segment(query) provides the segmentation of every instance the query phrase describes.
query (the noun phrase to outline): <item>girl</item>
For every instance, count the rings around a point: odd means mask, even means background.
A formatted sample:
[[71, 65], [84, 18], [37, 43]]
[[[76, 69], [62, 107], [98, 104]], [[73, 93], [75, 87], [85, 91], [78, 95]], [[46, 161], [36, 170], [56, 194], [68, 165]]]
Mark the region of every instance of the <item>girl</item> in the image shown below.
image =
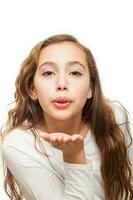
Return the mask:
[[84, 46], [74, 37], [70, 35], [56, 35], [37, 44], [32, 50], [21, 66], [21, 69], [16, 81], [15, 104], [14, 108], [9, 112], [6, 130], [2, 134], [3, 139], [1, 148], [5, 169], [5, 174], [4, 187], [11, 200], [19, 200], [24, 198], [28, 200], [105, 200], [123, 200], [133, 200], [133, 195], [132, 174], [131, 169], [133, 162], [133, 148], [127, 112], [120, 104], [110, 101], [103, 96], [98, 73], [94, 59], [89, 49]]

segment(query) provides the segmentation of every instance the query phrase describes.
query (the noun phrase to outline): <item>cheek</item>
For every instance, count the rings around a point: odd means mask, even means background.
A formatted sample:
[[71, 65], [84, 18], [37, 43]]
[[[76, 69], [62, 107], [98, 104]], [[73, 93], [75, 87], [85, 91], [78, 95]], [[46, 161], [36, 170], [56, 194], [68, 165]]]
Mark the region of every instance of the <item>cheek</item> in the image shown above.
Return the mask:
[[75, 93], [74, 91], [76, 98], [77, 96], [76, 100], [77, 98], [77, 102], [80, 107], [84, 106], [86, 102], [88, 97], [88, 93], [90, 89], [90, 85], [88, 84], [81, 84], [79, 88], [75, 89]]
[[50, 91], [50, 86], [51, 86], [48, 82], [43, 80], [43, 79], [39, 77], [35, 77], [34, 82], [35, 89], [37, 96], [42, 96], [44, 94], [48, 93], [49, 89]]
[[81, 96], [85, 97], [83, 96], [87, 96], [86, 95], [90, 89], [90, 81], [88, 80], [86, 80], [82, 82], [79, 82], [79, 84], [75, 84], [75, 86], [77, 90], [76, 92], [78, 92]]
[[43, 80], [43, 81], [39, 79], [37, 80], [35, 80], [35, 88], [37, 97], [41, 106], [41, 107], [46, 108], [49, 106], [51, 98], [53, 98], [53, 94], [55, 93], [53, 87], [51, 86], [53, 85], [48, 82]]

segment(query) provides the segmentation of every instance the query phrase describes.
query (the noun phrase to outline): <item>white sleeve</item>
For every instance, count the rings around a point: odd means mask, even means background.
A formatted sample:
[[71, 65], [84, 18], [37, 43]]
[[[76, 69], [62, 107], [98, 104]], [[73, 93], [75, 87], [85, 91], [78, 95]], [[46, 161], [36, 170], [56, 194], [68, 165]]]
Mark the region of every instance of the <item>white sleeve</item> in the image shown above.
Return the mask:
[[[131, 162], [132, 166], [133, 164], [133, 126], [130, 121], [129, 118], [129, 114], [128, 116], [129, 124], [128, 122], [129, 128], [129, 132], [130, 130], [131, 137], [129, 135], [126, 128], [126, 123], [125, 123], [126, 121], [123, 108], [122, 107], [119, 103], [113, 103], [113, 108], [112, 106], [115, 116], [115, 118], [117, 122], [119, 125], [119, 126], [123, 132], [125, 139], [126, 144], [129, 158]], [[129, 143], [131, 143], [131, 139], [132, 139], [132, 144]]]
[[92, 168], [91, 164], [76, 164], [64, 163], [65, 165], [65, 186], [63, 200], [92, 200], [94, 199], [93, 186], [93, 179]]
[[[30, 151], [29, 147], [24, 144], [26, 148], [22, 148], [21, 139], [21, 134], [19, 141], [14, 141], [10, 142], [5, 140], [1, 147], [3, 157], [7, 166], [19, 184], [23, 194], [26, 199], [27, 200], [83, 200], [93, 200], [94, 196], [93, 189], [93, 181], [92, 168], [91, 164], [76, 164], [64, 163], [65, 174], [64, 175], [64, 183], [59, 179], [56, 173], [49, 163], [48, 159], [43, 156], [44, 161], [43, 164], [38, 160], [34, 157], [34, 151], [33, 154], [29, 153]], [[38, 152], [38, 157], [41, 156]]]

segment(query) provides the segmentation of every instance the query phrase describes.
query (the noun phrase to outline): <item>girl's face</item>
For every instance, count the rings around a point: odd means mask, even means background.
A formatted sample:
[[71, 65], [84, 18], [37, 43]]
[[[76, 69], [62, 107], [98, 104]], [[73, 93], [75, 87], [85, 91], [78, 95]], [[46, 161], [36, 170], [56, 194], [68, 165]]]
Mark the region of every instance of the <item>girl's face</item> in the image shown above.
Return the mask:
[[[82, 50], [75, 44], [71, 42], [61, 42], [63, 43], [53, 44], [43, 49], [42, 50], [39, 57], [38, 64], [34, 79], [34, 93], [40, 104], [44, 112], [44, 116], [48, 116], [53, 118], [57, 120], [64, 120], [72, 118], [72, 117], [80, 115], [81, 117], [83, 107], [85, 104], [87, 99], [91, 98], [90, 77], [89, 70], [87, 65], [86, 56], [83, 50]], [[52, 101], [58, 97], [69, 97], [72, 101], [68, 106], [64, 108], [60, 108], [56, 107]]]

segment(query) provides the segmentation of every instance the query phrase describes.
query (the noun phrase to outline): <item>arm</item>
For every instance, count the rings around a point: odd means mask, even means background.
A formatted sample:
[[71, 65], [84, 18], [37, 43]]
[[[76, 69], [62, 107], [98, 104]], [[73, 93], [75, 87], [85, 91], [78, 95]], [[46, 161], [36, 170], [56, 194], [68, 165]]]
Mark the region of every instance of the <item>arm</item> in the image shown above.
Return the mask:
[[[92, 191], [93, 181], [91, 164], [76, 164], [64, 162], [64, 182], [59, 178], [59, 174], [53, 169], [48, 160], [46, 156], [41, 156], [34, 148], [32, 149], [19, 132], [16, 137], [8, 137], [2, 145], [2, 155], [5, 160], [6, 164], [20, 185], [26, 199], [27, 200], [67, 200], [88, 200], [93, 199], [93, 189]], [[50, 158], [54, 159], [53, 157]], [[34, 141], [33, 144], [34, 146]]]
[[64, 200], [70, 199], [71, 200], [77, 200], [77, 199], [81, 200], [81, 199], [85, 200], [89, 200], [89, 199], [93, 200], [94, 196], [93, 191], [93, 186], [91, 180], [93, 180], [93, 176], [91, 171], [91, 167], [92, 167], [89, 163], [87, 166], [84, 152], [82, 152], [81, 155], [68, 157], [69, 156], [63, 156], [64, 163], [65, 169], [65, 187], [63, 199]]
[[[83, 200], [93, 199], [94, 198], [93, 189], [93, 185], [90, 179], [94, 179], [92, 173], [89, 173], [92, 171], [90, 163], [88, 164], [87, 163], [84, 150], [84, 141], [81, 135], [77, 134], [72, 135], [68, 135], [63, 133], [53, 133], [49, 134], [45, 133], [45, 134], [41, 136], [50, 143], [56, 148], [62, 151], [63, 156], [63, 160], [65, 163], [65, 186], [63, 200], [68, 200], [66, 199], [74, 200], [78, 199]], [[88, 166], [89, 164], [90, 170], [88, 170]]]

